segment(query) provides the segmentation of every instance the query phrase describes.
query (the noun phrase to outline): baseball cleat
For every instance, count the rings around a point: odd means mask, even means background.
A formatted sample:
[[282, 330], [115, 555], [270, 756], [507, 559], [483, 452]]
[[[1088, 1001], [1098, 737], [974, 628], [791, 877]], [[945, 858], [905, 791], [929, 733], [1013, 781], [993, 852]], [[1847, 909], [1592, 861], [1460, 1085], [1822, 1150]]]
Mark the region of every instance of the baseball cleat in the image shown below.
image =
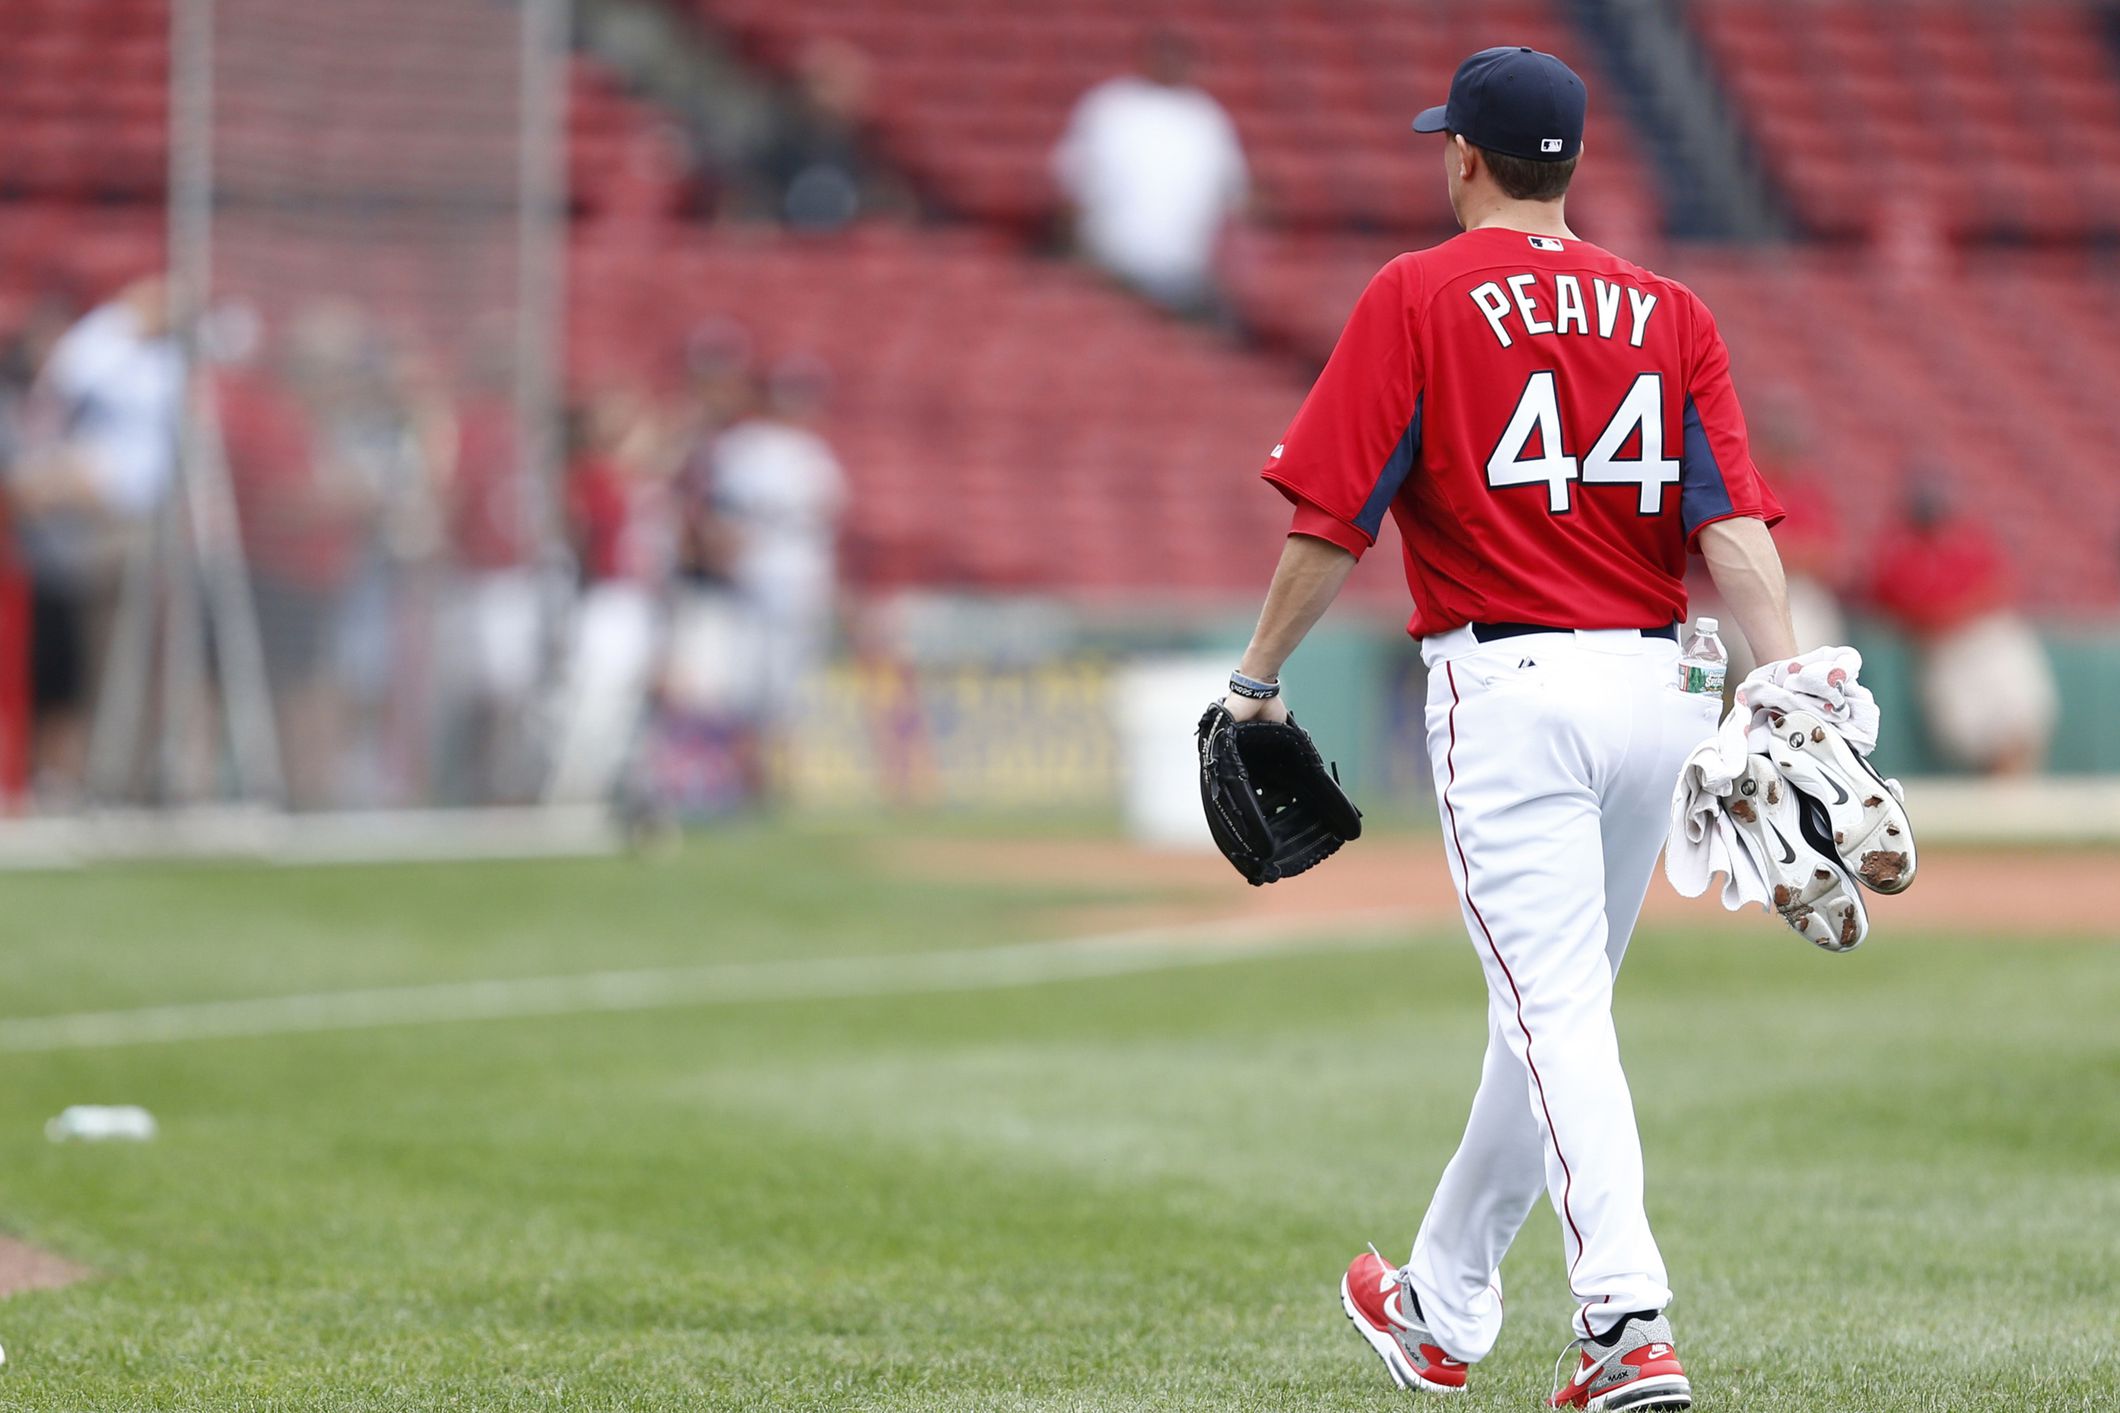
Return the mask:
[[[1549, 1401], [1550, 1408], [1583, 1408], [1591, 1413], [1634, 1413], [1638, 1410], [1683, 1410], [1692, 1408], [1690, 1384], [1677, 1357], [1669, 1321], [1660, 1313], [1630, 1315], [1604, 1340], [1576, 1340], [1564, 1350], [1555, 1373], [1556, 1389]], [[1574, 1374], [1563, 1384], [1561, 1378], [1569, 1353], [1580, 1351]]]
[[1354, 1259], [1343, 1278], [1341, 1293], [1344, 1311], [1358, 1332], [1383, 1361], [1394, 1382], [1400, 1387], [1430, 1393], [1459, 1393], [1465, 1388], [1467, 1364], [1449, 1357], [1437, 1344], [1418, 1312], [1418, 1305], [1403, 1270], [1389, 1267], [1373, 1248]]
[[1822, 804], [1829, 819], [1829, 838], [1858, 881], [1881, 894], [1904, 892], [1914, 880], [1917, 864], [1914, 839], [1898, 782], [1882, 778], [1835, 728], [1810, 712], [1770, 713], [1774, 741], [1770, 755], [1787, 781]]
[[1868, 917], [1854, 876], [1832, 844], [1829, 819], [1824, 806], [1790, 786], [1769, 758], [1757, 754], [1747, 757], [1747, 769], [1723, 801], [1724, 813], [1737, 825], [1737, 837], [1758, 862], [1769, 887], [1772, 907], [1792, 929], [1826, 951], [1845, 952], [1859, 945], [1867, 935]]

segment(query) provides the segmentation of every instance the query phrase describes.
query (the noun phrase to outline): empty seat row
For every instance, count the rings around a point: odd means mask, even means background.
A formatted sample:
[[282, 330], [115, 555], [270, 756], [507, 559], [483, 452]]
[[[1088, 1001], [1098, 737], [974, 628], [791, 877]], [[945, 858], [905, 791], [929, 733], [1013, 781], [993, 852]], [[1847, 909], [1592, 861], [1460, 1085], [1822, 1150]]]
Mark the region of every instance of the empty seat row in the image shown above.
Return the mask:
[[2120, 67], [2098, 7], [2061, 0], [2029, 0], [2004, 6], [1965, 0], [1886, 5], [1837, 0], [1706, 0], [1687, 9], [1719, 77], [1771, 175], [1808, 231], [1827, 236], [1865, 235], [1916, 221], [1955, 238], [2063, 241], [2120, 232]]

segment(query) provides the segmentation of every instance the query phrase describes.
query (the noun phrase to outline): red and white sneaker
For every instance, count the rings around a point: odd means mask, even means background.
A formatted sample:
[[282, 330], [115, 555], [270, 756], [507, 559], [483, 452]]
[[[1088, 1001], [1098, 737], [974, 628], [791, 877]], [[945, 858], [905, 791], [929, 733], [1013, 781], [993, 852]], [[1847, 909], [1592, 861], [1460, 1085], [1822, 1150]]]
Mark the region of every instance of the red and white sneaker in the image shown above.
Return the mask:
[[1381, 1359], [1398, 1387], [1437, 1393], [1456, 1393], [1464, 1391], [1468, 1365], [1446, 1355], [1417, 1313], [1405, 1272], [1389, 1267], [1373, 1248], [1353, 1260], [1342, 1281], [1342, 1304], [1349, 1320]]
[[[1690, 1384], [1677, 1357], [1668, 1320], [1659, 1313], [1652, 1317], [1629, 1316], [1611, 1345], [1578, 1339], [1565, 1350], [1555, 1375], [1558, 1386], [1548, 1402], [1551, 1408], [1583, 1408], [1590, 1413], [1636, 1413], [1640, 1410], [1684, 1410], [1692, 1408]], [[1577, 1367], [1565, 1385], [1558, 1382], [1569, 1352], [1580, 1351]]]

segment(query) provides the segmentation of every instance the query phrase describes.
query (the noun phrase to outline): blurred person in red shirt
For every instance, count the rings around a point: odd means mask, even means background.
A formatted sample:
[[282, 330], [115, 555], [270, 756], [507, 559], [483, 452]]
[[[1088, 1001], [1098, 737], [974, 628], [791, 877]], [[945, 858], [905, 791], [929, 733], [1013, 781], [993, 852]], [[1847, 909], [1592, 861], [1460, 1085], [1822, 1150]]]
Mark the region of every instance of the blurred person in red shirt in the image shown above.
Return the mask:
[[431, 628], [426, 621], [426, 572], [440, 549], [441, 530], [435, 486], [452, 451], [453, 422], [433, 374], [415, 354], [392, 346], [358, 307], [322, 299], [297, 310], [266, 368], [225, 372], [220, 387], [223, 434], [253, 583], [268, 676], [278, 711], [290, 802], [300, 808], [350, 803], [396, 803], [423, 793], [429, 722], [424, 708]]
[[[1788, 391], [1763, 399], [1762, 411], [1751, 418], [1753, 458], [1782, 503], [1786, 516], [1775, 528], [1774, 539], [1785, 569], [1791, 618], [1800, 652], [1847, 641], [1842, 595], [1865, 586], [1849, 583], [1837, 505], [1826, 479], [1811, 459], [1810, 419], [1802, 406]], [[1696, 611], [1730, 622], [1734, 619], [1697, 562], [1689, 572], [1688, 591]], [[1728, 640], [1732, 687], [1761, 664], [1740, 632]]]
[[670, 525], [664, 513], [667, 494], [667, 457], [647, 401], [632, 392], [607, 391], [597, 395], [571, 419], [565, 502], [568, 530], [585, 592], [614, 584], [659, 589], [670, 569]]
[[289, 804], [308, 809], [328, 804], [346, 733], [346, 703], [335, 668], [344, 596], [357, 569], [362, 536], [374, 506], [367, 486], [332, 466], [317, 427], [313, 380], [296, 368], [231, 370], [220, 377], [217, 390], [220, 422], [256, 611], [268, 684], [273, 696]]
[[1775, 529], [1775, 540], [1785, 568], [1791, 617], [1800, 651], [1847, 642], [1841, 596], [1853, 587], [1844, 557], [1843, 520], [1826, 478], [1812, 459], [1809, 417], [1799, 405], [1787, 399], [1770, 402], [1758, 419], [1753, 443], [1755, 458], [1782, 502], [1786, 516]]
[[557, 802], [600, 803], [612, 798], [620, 786], [649, 703], [666, 631], [665, 601], [674, 558], [674, 533], [668, 504], [676, 457], [671, 429], [646, 397], [628, 389], [606, 388], [594, 392], [571, 414], [565, 496], [567, 528], [582, 584], [571, 623], [557, 747], [546, 797]]
[[1879, 612], [1911, 638], [1919, 655], [1922, 705], [1932, 739], [1951, 764], [1993, 775], [2027, 774], [2042, 765], [2059, 710], [2052, 668], [2032, 626], [2016, 608], [2017, 593], [2005, 552], [1988, 528], [1956, 510], [1943, 477], [1930, 470], [1918, 470], [1910, 477], [1903, 521], [1876, 546], [1869, 596]]
[[523, 715], [539, 684], [541, 605], [526, 467], [522, 460], [512, 382], [512, 350], [498, 345], [481, 351], [455, 412], [455, 449], [443, 494], [451, 571], [443, 633], [442, 670], [450, 676], [442, 763], [444, 795], [460, 801], [520, 803], [536, 794]]

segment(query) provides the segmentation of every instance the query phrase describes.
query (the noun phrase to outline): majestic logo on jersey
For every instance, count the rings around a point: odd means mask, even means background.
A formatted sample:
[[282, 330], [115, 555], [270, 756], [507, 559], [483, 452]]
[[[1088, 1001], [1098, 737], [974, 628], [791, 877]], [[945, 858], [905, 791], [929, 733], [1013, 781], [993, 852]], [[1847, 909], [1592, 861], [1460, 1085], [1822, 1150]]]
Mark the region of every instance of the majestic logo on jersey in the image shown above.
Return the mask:
[[1565, 247], [1562, 241], [1546, 237], [1532, 235], [1526, 237], [1532, 247], [1541, 251], [1556, 252], [1564, 251]]

